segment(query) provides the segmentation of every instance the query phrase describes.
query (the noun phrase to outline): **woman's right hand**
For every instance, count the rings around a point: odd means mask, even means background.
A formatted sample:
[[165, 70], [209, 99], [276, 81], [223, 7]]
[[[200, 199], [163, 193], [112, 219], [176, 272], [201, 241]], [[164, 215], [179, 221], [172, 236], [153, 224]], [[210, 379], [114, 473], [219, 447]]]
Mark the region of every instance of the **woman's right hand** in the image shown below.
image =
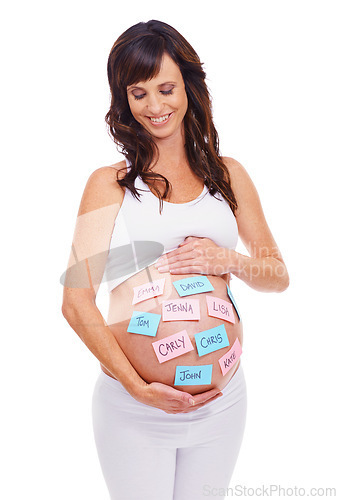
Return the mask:
[[167, 413], [186, 413], [191, 412], [218, 398], [223, 393], [217, 388], [215, 388], [192, 396], [191, 394], [176, 389], [168, 385], [157, 382], [152, 382], [152, 383], [144, 385], [140, 391], [135, 395], [133, 397], [144, 404], [158, 408]]

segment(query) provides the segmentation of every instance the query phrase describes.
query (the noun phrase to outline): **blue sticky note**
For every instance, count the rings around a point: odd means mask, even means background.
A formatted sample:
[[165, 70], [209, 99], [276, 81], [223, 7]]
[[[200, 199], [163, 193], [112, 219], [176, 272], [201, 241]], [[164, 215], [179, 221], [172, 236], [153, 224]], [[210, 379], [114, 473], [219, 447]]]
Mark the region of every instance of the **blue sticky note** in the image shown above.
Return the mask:
[[162, 315], [147, 312], [134, 311], [131, 319], [127, 328], [127, 332], [141, 334], [156, 337], [157, 329]]
[[173, 284], [177, 291], [180, 296], [184, 296], [201, 293], [210, 291], [215, 290], [206, 276], [201, 275], [196, 277], [190, 277], [175, 281]]
[[238, 308], [235, 301], [232, 293], [228, 285], [227, 284], [227, 289], [228, 295], [237, 313], [239, 320], [240, 322], [240, 316]]
[[213, 365], [211, 363], [210, 365], [190, 366], [177, 366], [176, 369], [175, 380], [174, 385], [200, 385], [211, 384], [212, 372]]
[[203, 331], [197, 333], [194, 338], [195, 338], [196, 345], [199, 356], [202, 356], [228, 346], [229, 346], [229, 342], [225, 328], [223, 324], [216, 327]]

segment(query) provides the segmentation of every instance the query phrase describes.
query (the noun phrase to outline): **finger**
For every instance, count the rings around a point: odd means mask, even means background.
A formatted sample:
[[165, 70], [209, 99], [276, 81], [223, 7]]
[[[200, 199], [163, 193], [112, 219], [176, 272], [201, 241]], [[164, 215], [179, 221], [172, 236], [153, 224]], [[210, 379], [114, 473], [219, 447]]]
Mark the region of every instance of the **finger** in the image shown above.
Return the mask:
[[[195, 403], [194, 405], [190, 404], [187, 408], [186, 406], [187, 400], [186, 402], [186, 397], [184, 397], [184, 401], [175, 401], [181, 406], [179, 407], [174, 407], [170, 410], [163, 410], [167, 413], [187, 413], [193, 411], [198, 408], [204, 406], [214, 400], [221, 396], [222, 396], [223, 392], [218, 392], [217, 394], [197, 404]], [[191, 401], [193, 397], [194, 399], [195, 401], [195, 396], [193, 396], [189, 395], [189, 401]], [[210, 392], [212, 391], [208, 391], [208, 393]], [[187, 394], [186, 392], [185, 395]]]
[[212, 398], [208, 401], [195, 406], [191, 407], [187, 410], [185, 412], [187, 413], [192, 412], [207, 405], [213, 401], [219, 398], [222, 395], [218, 395], [213, 398]]
[[196, 410], [197, 409], [202, 407], [217, 399], [222, 396], [222, 393], [220, 393], [218, 394], [204, 402], [201, 403], [193, 406], [191, 406], [187, 409], [180, 412], [184, 413], [188, 413]]
[[197, 405], [194, 405], [194, 407], [203, 406], [208, 404], [212, 401], [222, 396], [224, 394], [221, 392], [219, 393], [218, 393], [214, 396]]
[[195, 259], [197, 258], [196, 254], [190, 251], [189, 252], [179, 255], [174, 256], [164, 261], [160, 261], [155, 264], [155, 268], [163, 272], [167, 272], [167, 268], [173, 266], [182, 266], [187, 264], [190, 265], [193, 263], [195, 264], [196, 263]]
[[177, 260], [169, 265], [170, 269], [183, 268], [183, 267], [194, 266], [194, 267], [199, 266], [199, 267], [203, 266], [203, 262], [202, 261], [197, 259], [198, 258], [190, 258], [186, 260]]
[[170, 259], [169, 263], [181, 263], [185, 260], [189, 261], [190, 264], [192, 260], [196, 262], [198, 261], [196, 259], [200, 258], [203, 254], [196, 249], [194, 248], [191, 249], [186, 249], [188, 250], [183, 252], [183, 251], [179, 254], [174, 256]]
[[195, 239], [197, 239], [197, 237], [192, 236], [188, 236], [188, 238], [187, 236], [183, 242], [179, 244], [179, 247], [183, 246], [189, 243]]
[[170, 258], [175, 257], [188, 252], [194, 249], [192, 242], [187, 242], [187, 244], [174, 250], [173, 250], [167, 254]]
[[[206, 404], [212, 400], [222, 395], [222, 393], [217, 387], [208, 391], [199, 394], [193, 395], [188, 394], [190, 393], [182, 392], [177, 399], [172, 400], [175, 404], [172, 409], [173, 410], [182, 412], [202, 405]], [[188, 403], [188, 408], [186, 407]]]
[[194, 398], [190, 393], [175, 389], [174, 388], [171, 392], [172, 394], [170, 400], [176, 407], [172, 409], [178, 409], [178, 410], [186, 408], [186, 407], [194, 404], [195, 403]]
[[217, 387], [212, 389], [192, 396], [195, 402], [195, 405], [206, 402], [221, 392], [220, 391]]
[[185, 244], [184, 248], [178, 248], [169, 252], [165, 254], [160, 257], [159, 258], [155, 264], [155, 268], [157, 264], [161, 265], [162, 263], [166, 263], [170, 261], [173, 257], [176, 257], [182, 254], [187, 253], [191, 250], [193, 250], [193, 247], [191, 243], [188, 248]]
[[[192, 273], [201, 274], [205, 274], [208, 269], [201, 261], [190, 259], [192, 260], [185, 260], [180, 262], [176, 262], [169, 264], [159, 265], [156, 269], [160, 272], [172, 272], [175, 274], [181, 274], [185, 273], [188, 274]], [[212, 273], [207, 273], [210, 274]]]
[[194, 267], [198, 266], [202, 266], [204, 264], [200, 261], [195, 259], [197, 258], [196, 257], [193, 253], [189, 255], [182, 255], [181, 260], [177, 257], [175, 258], [165, 266], [161, 266], [157, 269], [161, 269], [163, 271], [162, 267], [164, 267], [168, 268], [166, 272], [169, 272], [169, 270], [181, 269], [194, 266]]

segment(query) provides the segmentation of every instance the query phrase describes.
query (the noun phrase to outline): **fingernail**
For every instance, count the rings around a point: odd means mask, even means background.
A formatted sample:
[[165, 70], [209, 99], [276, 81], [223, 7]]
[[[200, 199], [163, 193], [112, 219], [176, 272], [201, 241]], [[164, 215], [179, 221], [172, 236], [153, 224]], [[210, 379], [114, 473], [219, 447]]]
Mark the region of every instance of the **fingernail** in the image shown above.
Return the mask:
[[195, 401], [191, 398], [189, 400], [189, 404], [194, 405], [195, 405]]
[[160, 266], [156, 268], [158, 269], [157, 270], [161, 272], [168, 272], [169, 270], [169, 266]]

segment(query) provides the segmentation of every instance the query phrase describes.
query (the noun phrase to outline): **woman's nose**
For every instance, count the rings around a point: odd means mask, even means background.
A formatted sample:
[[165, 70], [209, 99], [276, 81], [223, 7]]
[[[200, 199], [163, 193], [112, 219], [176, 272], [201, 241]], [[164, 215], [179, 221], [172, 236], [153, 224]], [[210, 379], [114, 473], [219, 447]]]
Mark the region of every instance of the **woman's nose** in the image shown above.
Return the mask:
[[162, 96], [154, 94], [152, 94], [148, 96], [148, 101], [147, 106], [150, 114], [155, 116], [156, 115], [160, 115], [161, 112], [163, 108], [162, 97]]

